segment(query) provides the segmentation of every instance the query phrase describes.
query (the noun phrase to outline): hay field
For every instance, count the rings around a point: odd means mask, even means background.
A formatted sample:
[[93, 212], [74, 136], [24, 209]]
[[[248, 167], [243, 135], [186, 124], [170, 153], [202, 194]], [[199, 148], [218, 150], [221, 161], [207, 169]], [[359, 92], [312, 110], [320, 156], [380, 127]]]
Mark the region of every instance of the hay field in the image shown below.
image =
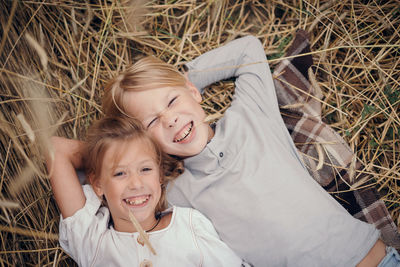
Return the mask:
[[[400, 111], [400, 6], [398, 1], [347, 1], [333, 1], [301, 0], [275, 1], [241, 0], [237, 1], [217, 0], [201, 1], [179, 0], [122, 2], [118, 1], [16, 1], [0, 0], [1, 39], [0, 44], [0, 214], [0, 266], [70, 266], [75, 263], [60, 249], [57, 241], [59, 214], [53, 198], [43, 160], [44, 152], [51, 149], [47, 139], [53, 134], [80, 139], [93, 119], [101, 116], [100, 100], [105, 82], [125, 65], [143, 54], [151, 54], [178, 66], [209, 50], [237, 37], [251, 33], [261, 40], [272, 68], [282, 60], [296, 30], [304, 29], [310, 32], [317, 81], [323, 93], [323, 117], [349, 144], [366, 167], [364, 171], [370, 173], [397, 226], [399, 226], [400, 200]], [[208, 88], [203, 106], [209, 114], [222, 113], [229, 105], [233, 91], [233, 82], [227, 81]]]

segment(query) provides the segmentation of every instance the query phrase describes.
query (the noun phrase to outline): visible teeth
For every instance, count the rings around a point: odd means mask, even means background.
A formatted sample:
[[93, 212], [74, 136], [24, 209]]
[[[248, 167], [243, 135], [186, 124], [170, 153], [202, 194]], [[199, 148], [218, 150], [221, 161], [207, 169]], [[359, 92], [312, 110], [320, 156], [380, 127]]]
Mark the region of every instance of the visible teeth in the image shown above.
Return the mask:
[[136, 198], [131, 200], [127, 199], [125, 199], [125, 201], [127, 204], [134, 205], [139, 205], [145, 202], [149, 199], [149, 196], [145, 196], [147, 197]]
[[191, 122], [190, 127], [184, 131], [184, 132], [179, 135], [182, 136], [181, 138], [173, 140], [175, 141], [173, 142], [179, 142], [186, 138], [188, 136], [191, 131], [193, 127], [193, 122]]

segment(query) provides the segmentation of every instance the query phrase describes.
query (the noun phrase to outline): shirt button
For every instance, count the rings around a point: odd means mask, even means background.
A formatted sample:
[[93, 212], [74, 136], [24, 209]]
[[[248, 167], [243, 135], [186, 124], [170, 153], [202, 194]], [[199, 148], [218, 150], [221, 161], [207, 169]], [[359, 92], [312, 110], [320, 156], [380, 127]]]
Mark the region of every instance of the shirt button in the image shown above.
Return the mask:
[[144, 260], [140, 263], [140, 267], [152, 267], [153, 266], [151, 261], [144, 259], [146, 260]]
[[222, 153], [224, 152], [220, 152], [219, 155], [221, 158], [222, 158], [224, 154]]
[[143, 241], [140, 235], [137, 237], [137, 241], [140, 245], [144, 246], [144, 239]]

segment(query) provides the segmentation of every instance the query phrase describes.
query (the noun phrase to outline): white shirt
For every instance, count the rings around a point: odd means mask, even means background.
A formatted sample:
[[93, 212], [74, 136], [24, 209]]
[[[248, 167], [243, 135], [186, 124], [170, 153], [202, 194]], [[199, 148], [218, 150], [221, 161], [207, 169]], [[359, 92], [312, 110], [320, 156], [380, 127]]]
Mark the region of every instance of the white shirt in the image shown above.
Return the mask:
[[83, 187], [86, 198], [85, 206], [72, 216], [65, 219], [61, 218], [59, 240], [62, 247], [80, 266], [142, 266], [146, 261], [151, 262], [153, 266], [180, 266], [184, 267], [191, 266], [241, 266], [242, 260], [224, 243], [220, 240], [214, 228], [209, 220], [195, 209], [172, 207], [173, 213], [170, 224], [164, 229], [148, 233], [149, 239], [157, 254], [153, 255], [147, 247], [137, 243], [138, 233], [119, 232], [109, 225], [111, 215], [108, 209], [103, 206], [90, 185], [84, 185]]
[[217, 122], [214, 136], [201, 153], [195, 156], [185, 159], [185, 172], [169, 186], [167, 199], [174, 205], [192, 207], [200, 211], [210, 219], [221, 238], [225, 242], [241, 257], [255, 266], [328, 266], [353, 267], [363, 259], [378, 239], [379, 233], [374, 226], [355, 219], [312, 178], [300, 161], [296, 148], [280, 115], [274, 85], [263, 47], [258, 39], [250, 36], [232, 41], [224, 46], [205, 53], [188, 64], [190, 80], [200, 89], [219, 80], [235, 77], [235, 93], [231, 104], [224, 116]]

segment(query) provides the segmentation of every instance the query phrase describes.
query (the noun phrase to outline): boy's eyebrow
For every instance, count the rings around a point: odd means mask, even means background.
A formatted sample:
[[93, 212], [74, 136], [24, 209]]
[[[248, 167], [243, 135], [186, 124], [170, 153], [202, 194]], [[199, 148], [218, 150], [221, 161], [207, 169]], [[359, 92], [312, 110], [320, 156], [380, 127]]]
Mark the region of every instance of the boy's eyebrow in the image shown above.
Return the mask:
[[165, 98], [167, 101], [168, 103], [168, 99], [172, 96], [170, 95], [174, 94], [177, 90], [178, 89], [173, 87], [170, 91], [169, 89], [169, 92], [165, 94]]
[[[172, 88], [171, 90], [162, 97], [164, 101], [165, 99], [168, 106], [169, 100], [169, 98], [172, 96], [170, 95], [174, 93], [178, 90], [176, 88]], [[166, 107], [162, 107], [164, 108], [160, 111], [154, 112], [152, 111], [149, 115], [144, 118], [144, 120], [147, 120], [157, 115], [158, 115], [163, 112]]]

